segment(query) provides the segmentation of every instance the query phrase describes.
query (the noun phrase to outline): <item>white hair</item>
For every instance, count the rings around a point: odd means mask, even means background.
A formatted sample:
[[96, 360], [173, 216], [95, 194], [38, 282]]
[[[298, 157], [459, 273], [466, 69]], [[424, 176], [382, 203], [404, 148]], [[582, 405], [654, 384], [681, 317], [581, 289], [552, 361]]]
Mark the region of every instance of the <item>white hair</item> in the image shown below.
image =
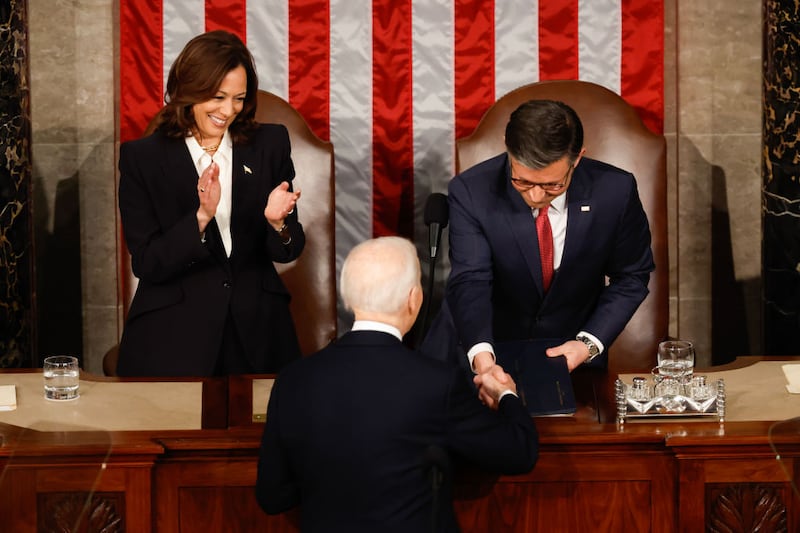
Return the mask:
[[392, 314], [401, 310], [406, 303], [411, 289], [421, 284], [420, 266], [415, 247], [409, 240], [399, 237], [380, 237], [362, 242], [353, 248], [345, 260], [342, 268], [340, 280], [340, 293], [345, 306], [352, 311], [358, 310], [364, 312]]

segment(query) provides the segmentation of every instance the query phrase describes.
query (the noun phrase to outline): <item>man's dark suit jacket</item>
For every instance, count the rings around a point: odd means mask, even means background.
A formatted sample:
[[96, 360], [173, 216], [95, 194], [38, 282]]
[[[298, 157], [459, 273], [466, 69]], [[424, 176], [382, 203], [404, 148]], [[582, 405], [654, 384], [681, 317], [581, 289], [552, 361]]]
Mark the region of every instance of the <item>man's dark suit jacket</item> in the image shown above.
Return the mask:
[[283, 125], [262, 125], [251, 142], [233, 146], [231, 231], [233, 246], [230, 258], [226, 257], [219, 231], [213, 219], [206, 229], [206, 243], [201, 242], [196, 216], [199, 205], [197, 190], [198, 175], [184, 139], [171, 139], [159, 132], [145, 138], [122, 144], [120, 152], [120, 171], [119, 202], [125, 239], [139, 284], [128, 314], [120, 346], [118, 375], [170, 376], [179, 375], [211, 375], [215, 369], [225, 325], [230, 315], [242, 341], [245, 354], [255, 372], [275, 372], [287, 361], [299, 357], [299, 350], [288, 306], [290, 297], [272, 262], [288, 262], [298, 257], [304, 247], [305, 237], [296, 212], [286, 219], [292, 235], [292, 242], [285, 247], [280, 236], [267, 222], [263, 214], [269, 193], [283, 180], [291, 182], [295, 174], [291, 159], [288, 133]]
[[[279, 513], [300, 504], [303, 532], [417, 532], [430, 530], [432, 497], [431, 481], [428, 475], [426, 451], [433, 444], [444, 450], [454, 459], [463, 459], [494, 472], [509, 474], [531, 471], [537, 458], [538, 440], [532, 420], [518, 398], [508, 394], [501, 400], [498, 413], [483, 406], [457, 366], [439, 362], [410, 350], [390, 334], [372, 331], [349, 332], [321, 352], [291, 364], [280, 373], [271, 393], [260, 455], [256, 493], [260, 505], [267, 513]], [[440, 499], [438, 514], [443, 531], [457, 531], [450, 492]]]
[[[502, 154], [480, 164], [455, 177], [449, 185], [449, 237], [451, 272], [447, 282], [445, 302], [422, 346], [422, 350], [435, 356], [465, 359], [464, 352], [479, 342], [542, 338], [573, 338], [581, 330], [595, 335], [607, 349], [621, 332], [647, 294], [649, 277], [654, 267], [648, 221], [641, 204], [633, 175], [604, 163], [583, 157], [575, 168], [567, 193], [568, 219], [563, 257], [547, 293], [543, 293], [541, 267], [535, 222], [530, 208], [510, 183], [508, 155]], [[601, 357], [596, 364], [606, 363]]]

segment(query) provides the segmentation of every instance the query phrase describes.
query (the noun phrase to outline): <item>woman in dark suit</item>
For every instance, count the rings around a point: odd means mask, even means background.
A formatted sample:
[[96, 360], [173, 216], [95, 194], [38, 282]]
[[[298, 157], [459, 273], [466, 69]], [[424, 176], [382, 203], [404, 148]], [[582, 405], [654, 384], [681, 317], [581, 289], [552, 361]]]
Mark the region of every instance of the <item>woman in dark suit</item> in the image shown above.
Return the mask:
[[117, 372], [121, 376], [200, 376], [275, 372], [300, 354], [289, 306], [290, 297], [272, 262], [286, 263], [299, 257], [306, 239], [295, 208], [301, 192], [292, 190], [291, 181], [295, 175], [287, 129], [281, 125], [256, 123], [257, 79], [251, 55], [238, 36], [220, 30], [198, 35], [187, 44], [170, 69], [163, 108], [153, 135], [121, 145], [119, 200], [124, 235], [139, 284], [130, 308], [121, 341]]

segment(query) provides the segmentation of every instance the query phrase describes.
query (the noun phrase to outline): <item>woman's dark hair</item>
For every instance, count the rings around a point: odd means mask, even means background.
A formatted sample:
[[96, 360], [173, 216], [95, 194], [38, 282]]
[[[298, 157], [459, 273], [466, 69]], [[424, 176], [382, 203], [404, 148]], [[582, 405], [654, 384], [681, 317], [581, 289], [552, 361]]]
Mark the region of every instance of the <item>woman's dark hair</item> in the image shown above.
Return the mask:
[[519, 106], [511, 115], [505, 131], [505, 143], [509, 154], [526, 167], [534, 169], [541, 169], [567, 156], [572, 163], [576, 160], [583, 146], [583, 128], [577, 113], [569, 106], [560, 101], [544, 100], [531, 100]]
[[225, 76], [232, 70], [240, 66], [245, 69], [247, 81], [246, 94], [242, 109], [229, 128], [234, 142], [246, 142], [257, 127], [255, 119], [258, 85], [258, 81], [252, 56], [242, 41], [234, 34], [220, 30], [204, 33], [195, 37], [187, 43], [170, 68], [164, 100], [166, 105], [160, 112], [158, 128], [171, 138], [182, 138], [188, 135], [196, 125], [192, 109], [193, 105], [207, 101], [215, 96]]

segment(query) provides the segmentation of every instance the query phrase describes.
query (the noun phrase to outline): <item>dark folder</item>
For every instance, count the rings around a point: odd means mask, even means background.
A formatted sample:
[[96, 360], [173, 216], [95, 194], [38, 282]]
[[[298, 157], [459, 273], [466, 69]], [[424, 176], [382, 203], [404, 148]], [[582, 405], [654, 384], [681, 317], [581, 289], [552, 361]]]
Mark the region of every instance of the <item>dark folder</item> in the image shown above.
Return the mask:
[[560, 345], [563, 341], [556, 339], [535, 339], [534, 340], [502, 341], [495, 345], [497, 362], [511, 375], [517, 384], [518, 394], [532, 416], [541, 416], [565, 414], [573, 414], [576, 410], [576, 404], [571, 380], [565, 356], [549, 357], [544, 353], [547, 348]]

